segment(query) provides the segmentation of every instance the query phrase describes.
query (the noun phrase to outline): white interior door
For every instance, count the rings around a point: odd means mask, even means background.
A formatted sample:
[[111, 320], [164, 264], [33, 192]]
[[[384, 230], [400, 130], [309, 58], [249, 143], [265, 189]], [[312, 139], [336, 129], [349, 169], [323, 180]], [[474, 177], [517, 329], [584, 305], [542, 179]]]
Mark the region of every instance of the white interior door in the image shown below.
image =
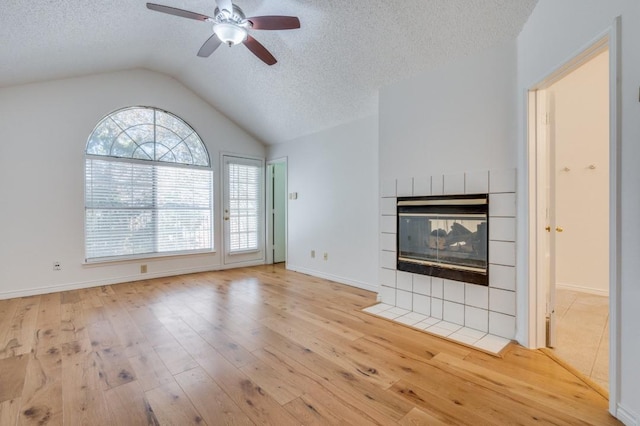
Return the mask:
[[546, 163], [546, 170], [543, 171], [546, 175], [546, 187], [547, 225], [545, 229], [547, 233], [548, 270], [547, 274], [548, 278], [548, 284], [547, 305], [546, 309], [548, 321], [547, 342], [547, 347], [555, 347], [557, 343], [556, 287], [557, 287], [557, 263], [558, 259], [556, 247], [556, 234], [560, 228], [558, 227], [557, 222], [556, 183], [556, 159], [555, 150], [556, 144], [554, 100], [553, 93], [547, 92], [544, 105], [546, 113], [545, 117]]
[[263, 160], [227, 155], [223, 155], [223, 212], [224, 242], [224, 264], [250, 263], [254, 264], [264, 261], [264, 166]]
[[551, 103], [546, 90], [536, 90], [535, 95], [536, 121], [536, 165], [535, 163], [537, 184], [536, 204], [537, 208], [536, 215], [537, 264], [538, 268], [537, 276], [544, 291], [544, 309], [542, 313], [546, 319], [546, 346], [554, 347], [556, 341], [555, 288], [555, 271], [556, 267], [555, 244], [555, 231], [554, 184], [552, 171], [554, 167], [552, 114], [550, 114]]

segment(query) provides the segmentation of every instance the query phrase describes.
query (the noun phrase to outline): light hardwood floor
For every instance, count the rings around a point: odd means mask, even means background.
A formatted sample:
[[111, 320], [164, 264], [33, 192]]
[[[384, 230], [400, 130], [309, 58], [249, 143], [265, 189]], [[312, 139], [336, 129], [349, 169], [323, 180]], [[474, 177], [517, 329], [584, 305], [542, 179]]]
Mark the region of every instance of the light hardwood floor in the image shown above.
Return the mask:
[[302, 424], [386, 425], [495, 424], [620, 424], [607, 413], [607, 400], [542, 353], [512, 345], [501, 359], [359, 312], [376, 301], [373, 293], [284, 270], [281, 266], [258, 267], [174, 277], [0, 301], [0, 425], [27, 424], [141, 425]]

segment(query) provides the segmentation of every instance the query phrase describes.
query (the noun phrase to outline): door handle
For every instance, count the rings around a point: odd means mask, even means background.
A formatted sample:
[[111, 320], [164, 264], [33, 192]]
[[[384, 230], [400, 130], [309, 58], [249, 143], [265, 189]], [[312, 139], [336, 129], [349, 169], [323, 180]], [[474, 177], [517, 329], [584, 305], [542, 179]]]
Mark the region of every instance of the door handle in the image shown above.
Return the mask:
[[560, 233], [563, 232], [563, 228], [558, 226], [557, 228], [556, 226], [556, 231]]
[[546, 226], [545, 229], [547, 232], [550, 232], [551, 228], [550, 226]]
[[227, 221], [229, 220], [229, 217], [224, 217], [224, 220]]

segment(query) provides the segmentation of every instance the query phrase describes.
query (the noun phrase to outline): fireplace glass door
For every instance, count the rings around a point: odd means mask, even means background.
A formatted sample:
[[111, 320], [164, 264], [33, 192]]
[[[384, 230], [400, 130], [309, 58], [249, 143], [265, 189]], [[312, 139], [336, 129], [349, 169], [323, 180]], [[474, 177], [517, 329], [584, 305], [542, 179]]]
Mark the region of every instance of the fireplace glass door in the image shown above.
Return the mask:
[[485, 195], [471, 198], [467, 196], [456, 197], [442, 196], [443, 197], [403, 198], [398, 200], [398, 269], [405, 271], [485, 285], [488, 283], [488, 199]]
[[406, 213], [400, 215], [400, 235], [407, 236], [399, 242], [400, 258], [418, 263], [437, 265], [443, 267], [454, 267], [458, 269], [465, 269], [484, 273], [487, 265], [486, 236], [486, 216], [480, 214], [476, 215], [454, 214]]

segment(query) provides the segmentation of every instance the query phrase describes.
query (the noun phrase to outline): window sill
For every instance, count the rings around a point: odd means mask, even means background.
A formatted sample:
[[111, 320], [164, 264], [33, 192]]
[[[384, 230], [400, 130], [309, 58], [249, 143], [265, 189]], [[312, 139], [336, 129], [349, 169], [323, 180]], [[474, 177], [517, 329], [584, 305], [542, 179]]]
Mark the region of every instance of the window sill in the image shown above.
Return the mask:
[[168, 253], [156, 253], [140, 255], [124, 256], [105, 258], [87, 259], [81, 264], [85, 267], [102, 266], [109, 264], [131, 263], [143, 261], [149, 261], [174, 258], [180, 258], [188, 256], [204, 256], [215, 255], [218, 253], [214, 250], [206, 250], [204, 251], [176, 252]]
[[228, 253], [229, 256], [238, 255], [250, 254], [254, 253], [258, 253], [262, 251], [262, 249], [258, 248], [259, 249], [254, 249], [242, 250], [232, 251]]

